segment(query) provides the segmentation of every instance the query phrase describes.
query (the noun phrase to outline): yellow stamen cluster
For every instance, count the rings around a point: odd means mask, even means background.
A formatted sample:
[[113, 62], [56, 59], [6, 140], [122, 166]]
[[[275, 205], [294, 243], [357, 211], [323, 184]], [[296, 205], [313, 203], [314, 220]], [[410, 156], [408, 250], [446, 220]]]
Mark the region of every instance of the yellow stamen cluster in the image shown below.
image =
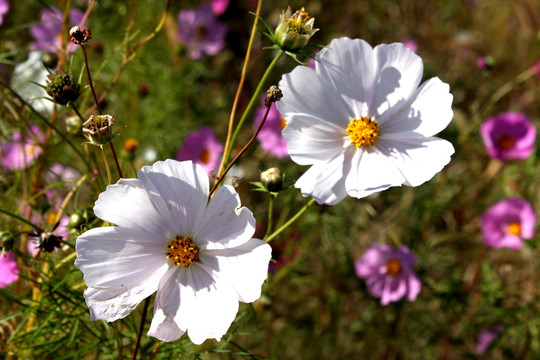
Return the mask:
[[508, 224], [507, 228], [507, 232], [512, 235], [520, 235], [521, 233], [521, 225], [522, 224], [516, 222]]
[[354, 118], [352, 122], [349, 123], [346, 130], [352, 142], [357, 148], [363, 146], [368, 146], [372, 145], [377, 141], [379, 134], [379, 126], [378, 122], [371, 117], [364, 117], [364, 116], [359, 119]]
[[288, 20], [289, 30], [291, 32], [293, 32], [299, 34], [307, 34], [310, 30], [306, 25], [305, 27], [305, 22], [309, 20], [311, 18], [310, 17], [303, 7], [301, 10], [296, 11], [294, 15]]
[[396, 276], [401, 273], [401, 267], [400, 262], [394, 259], [390, 259], [386, 264], [387, 274], [391, 276]]
[[191, 239], [192, 238], [186, 237], [177, 236], [172, 240], [167, 245], [168, 252], [166, 254], [166, 258], [170, 260], [176, 265], [184, 267], [189, 267], [191, 264], [199, 259], [199, 249], [195, 245]]

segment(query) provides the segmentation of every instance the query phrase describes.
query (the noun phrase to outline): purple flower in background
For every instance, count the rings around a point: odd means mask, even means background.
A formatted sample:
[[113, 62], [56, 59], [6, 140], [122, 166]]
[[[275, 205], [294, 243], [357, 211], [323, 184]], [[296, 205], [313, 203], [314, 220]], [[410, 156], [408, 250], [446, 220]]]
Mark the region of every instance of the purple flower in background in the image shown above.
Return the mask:
[[227, 8], [229, 4], [229, 0], [211, 0], [211, 6], [212, 10], [216, 16], [222, 15], [224, 13]]
[[416, 40], [412, 39], [404, 39], [400, 41], [402, 42], [401, 43], [411, 50], [416, 53], [418, 50], [418, 44]]
[[487, 210], [481, 218], [482, 239], [487, 246], [493, 248], [510, 248], [516, 250], [520, 249], [524, 244], [523, 239], [529, 239], [534, 236], [536, 221], [536, 216], [531, 204], [522, 199], [516, 198], [510, 198], [498, 202]]
[[39, 128], [33, 124], [29, 125], [28, 133], [24, 135], [17, 131], [12, 134], [12, 141], [0, 144], [1, 163], [3, 167], [12, 170], [18, 170], [23, 169], [31, 165], [36, 158], [40, 155], [41, 151], [39, 143], [43, 141], [44, 137]]
[[535, 147], [536, 129], [525, 115], [517, 112], [506, 112], [493, 117], [487, 118], [481, 128], [481, 134], [487, 149], [488, 155], [499, 160], [518, 159], [525, 159], [531, 155]]
[[[273, 102], [264, 125], [263, 126], [257, 137], [263, 149], [268, 152], [280, 158], [288, 156], [287, 144], [282, 134], [282, 130], [287, 126], [285, 120], [281, 115], [274, 103]], [[267, 108], [263, 106], [257, 109], [254, 126], [256, 130], [258, 128], [263, 118]]]
[[374, 243], [355, 263], [355, 269], [358, 277], [366, 279], [367, 286], [369, 293], [373, 296], [381, 299], [381, 304], [386, 305], [391, 302], [395, 302], [405, 297], [410, 301], [414, 301], [421, 290], [421, 284], [417, 276], [413, 271], [412, 268], [416, 262], [415, 256], [411, 253], [407, 247], [403, 246], [396, 248]]
[[498, 326], [494, 328], [488, 328], [484, 329], [479, 333], [477, 341], [477, 345], [476, 350], [479, 355], [484, 354], [494, 340], [496, 340], [500, 335], [504, 328], [503, 326]]
[[204, 4], [195, 9], [189, 9], [180, 11], [178, 18], [179, 23], [178, 30], [178, 36], [180, 41], [185, 44], [188, 50], [189, 57], [193, 59], [198, 59], [207, 54], [214, 55], [220, 52], [223, 48], [225, 44], [225, 36], [227, 31], [227, 27], [216, 19], [215, 15], [211, 7]]
[[[52, 52], [56, 52], [60, 49], [62, 36], [62, 28], [64, 16], [62, 11], [52, 6], [49, 8], [41, 11], [41, 24], [30, 26], [30, 33], [34, 40], [31, 44], [31, 48], [37, 50], [43, 50]], [[83, 26], [81, 22], [84, 14], [81, 10], [73, 9], [69, 11], [66, 33], [74, 25]], [[75, 51], [76, 46], [68, 42], [68, 49], [70, 52]]]
[[219, 142], [211, 129], [206, 127], [201, 127], [199, 131], [188, 134], [184, 140], [182, 148], [177, 152], [176, 159], [180, 161], [191, 160], [196, 164], [198, 164], [202, 166], [209, 175], [219, 166], [219, 159], [224, 147]]
[[12, 252], [6, 252], [4, 253], [0, 253], [0, 288], [5, 288], [18, 279], [18, 269], [16, 260]]
[[7, 0], [0, 0], [0, 26], [3, 22], [3, 17], [9, 10], [9, 4]]

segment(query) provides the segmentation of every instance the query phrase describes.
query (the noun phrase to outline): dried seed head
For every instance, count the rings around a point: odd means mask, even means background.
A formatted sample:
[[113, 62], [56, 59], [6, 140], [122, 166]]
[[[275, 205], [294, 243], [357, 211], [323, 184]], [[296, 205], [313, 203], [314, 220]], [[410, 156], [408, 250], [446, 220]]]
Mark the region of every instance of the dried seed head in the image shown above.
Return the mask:
[[76, 26], [75, 26], [71, 28], [69, 32], [70, 36], [70, 41], [75, 44], [80, 45], [82, 45], [86, 43], [92, 38], [91, 34], [91, 30], [89, 28], [85, 28], [81, 29], [80, 27]]
[[113, 137], [112, 128], [113, 123], [114, 125], [114, 117], [111, 115], [98, 115], [96, 116], [92, 115], [87, 121], [82, 124], [82, 128], [83, 134], [88, 139], [90, 144], [97, 146], [101, 146], [111, 141]]
[[269, 106], [273, 103], [279, 101], [282, 97], [283, 96], [281, 91], [278, 86], [274, 85], [272, 85], [267, 91], [265, 101], [265, 106]]

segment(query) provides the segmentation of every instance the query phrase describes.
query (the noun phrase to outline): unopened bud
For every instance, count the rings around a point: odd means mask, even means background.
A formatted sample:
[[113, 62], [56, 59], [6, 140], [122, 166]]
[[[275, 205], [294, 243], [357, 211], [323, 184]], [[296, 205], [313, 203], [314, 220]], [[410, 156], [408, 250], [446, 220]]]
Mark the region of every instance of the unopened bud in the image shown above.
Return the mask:
[[69, 223], [68, 226], [73, 229], [79, 229], [81, 225], [83, 225], [85, 221], [83, 214], [79, 211], [76, 212], [70, 215], [69, 219]]
[[101, 146], [111, 141], [113, 137], [112, 128], [113, 123], [114, 125], [114, 117], [110, 115], [100, 115], [94, 116], [93, 114], [87, 121], [82, 124], [82, 128], [83, 134], [88, 139], [90, 144], [97, 146]]
[[303, 8], [297, 11], [293, 15], [290, 7], [280, 15], [280, 22], [275, 31], [275, 41], [279, 47], [287, 51], [293, 51], [298, 50], [306, 46], [309, 40], [314, 33], [318, 31], [318, 29], [313, 29], [314, 21]]
[[80, 133], [82, 124], [80, 118], [76, 116], [71, 116], [69, 117], [68, 117], [64, 120], [65, 122], [66, 131], [70, 134], [76, 134]]
[[47, 53], [49, 52], [42, 54], [42, 62], [44, 66], [50, 69], [54, 69], [57, 65], [58, 61], [58, 55], [53, 53]]
[[130, 155], [133, 155], [138, 148], [139, 144], [137, 140], [133, 138], [129, 138], [124, 141], [123, 146], [124, 150]]
[[281, 171], [277, 167], [273, 167], [261, 173], [260, 177], [262, 185], [270, 192], [279, 192], [282, 188], [283, 180]]

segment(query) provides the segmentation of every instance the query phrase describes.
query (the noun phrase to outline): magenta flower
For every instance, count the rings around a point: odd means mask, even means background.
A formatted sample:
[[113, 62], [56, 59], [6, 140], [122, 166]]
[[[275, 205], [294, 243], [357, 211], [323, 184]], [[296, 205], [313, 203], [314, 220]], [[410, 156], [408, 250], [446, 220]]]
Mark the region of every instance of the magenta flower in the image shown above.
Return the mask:
[[[60, 49], [62, 36], [62, 28], [64, 16], [60, 10], [53, 6], [50, 7], [41, 11], [41, 24], [30, 26], [30, 33], [34, 40], [30, 45], [32, 49], [39, 50], [43, 50], [51, 52], [56, 52]], [[75, 9], [69, 10], [69, 14], [66, 32], [74, 25], [83, 26], [82, 21], [84, 14], [81, 10]], [[76, 46], [68, 42], [68, 50], [71, 52], [75, 51]]]
[[4, 253], [0, 253], [0, 288], [5, 288], [18, 279], [18, 269], [16, 260], [12, 252], [6, 252]]
[[[273, 102], [264, 125], [263, 126], [257, 137], [263, 149], [268, 152], [280, 158], [288, 156], [287, 145], [286, 141], [282, 134], [282, 130], [285, 128], [286, 124], [285, 120]], [[266, 111], [266, 107], [262, 105], [256, 112], [254, 127], [257, 129], [260, 125]]]
[[5, 14], [9, 11], [9, 4], [7, 0], [0, 0], [0, 26], [3, 22], [3, 18]]
[[527, 118], [524, 114], [513, 112], [506, 112], [493, 117], [487, 118], [481, 128], [481, 134], [487, 149], [487, 152], [490, 157], [498, 159], [502, 161], [510, 159], [525, 159], [531, 155], [535, 147], [536, 129]]
[[19, 131], [12, 133], [12, 141], [0, 144], [1, 165], [5, 168], [12, 170], [18, 170], [23, 169], [31, 165], [36, 158], [40, 155], [41, 151], [40, 143], [44, 140], [44, 136], [36, 125], [30, 123], [27, 135], [23, 135]]
[[189, 57], [193, 59], [198, 59], [206, 55], [215, 55], [221, 51], [225, 44], [225, 37], [227, 30], [226, 26], [218, 21], [210, 6], [202, 4], [197, 9], [189, 9], [180, 11], [178, 18], [179, 23], [178, 30], [178, 36], [180, 41], [186, 45]]
[[421, 284], [417, 276], [412, 269], [417, 260], [405, 245], [398, 248], [393, 248], [389, 246], [374, 243], [370, 247], [355, 263], [355, 269], [358, 277], [366, 279], [367, 287], [370, 294], [375, 297], [380, 298], [383, 306], [391, 302], [395, 302], [405, 297], [410, 301], [414, 301], [421, 290]]
[[516, 250], [520, 249], [524, 244], [523, 239], [529, 239], [534, 236], [536, 223], [536, 216], [531, 204], [522, 199], [516, 198], [510, 198], [498, 202], [487, 210], [481, 218], [482, 239], [487, 246], [493, 248], [510, 248]]
[[223, 146], [219, 142], [211, 129], [206, 127], [201, 127], [199, 131], [188, 134], [184, 140], [182, 148], [177, 152], [176, 159], [180, 161], [191, 160], [196, 164], [201, 165], [209, 175], [219, 166], [219, 162], [220, 156], [223, 150]]
[[416, 53], [418, 50], [418, 45], [417, 41], [413, 39], [407, 38], [400, 41], [405, 45], [405, 46], [411, 50]]
[[227, 8], [229, 4], [229, 0], [211, 0], [211, 6], [212, 10], [216, 16], [222, 15], [224, 13]]
[[491, 343], [499, 337], [504, 328], [503, 326], [496, 326], [498, 327], [484, 329], [479, 333], [477, 341], [477, 345], [476, 350], [479, 355], [484, 354], [489, 347], [490, 347]]

